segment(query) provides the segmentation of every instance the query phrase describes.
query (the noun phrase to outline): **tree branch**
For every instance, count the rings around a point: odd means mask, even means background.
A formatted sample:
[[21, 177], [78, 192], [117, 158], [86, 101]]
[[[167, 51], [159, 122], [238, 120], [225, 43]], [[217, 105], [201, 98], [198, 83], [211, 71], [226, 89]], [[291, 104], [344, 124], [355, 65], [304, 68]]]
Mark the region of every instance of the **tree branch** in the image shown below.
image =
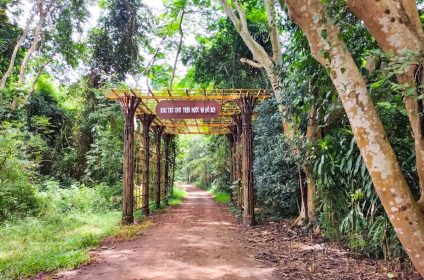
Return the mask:
[[248, 27], [246, 15], [243, 8], [240, 5], [238, 1], [239, 0], [233, 0], [233, 2], [239, 15], [240, 20], [242, 27], [243, 28], [247, 30], [248, 30]]
[[171, 92], [172, 88], [173, 82], [175, 78], [175, 74], [179, 56], [181, 51], [184, 35], [182, 27], [182, 25], [185, 13], [185, 12], [184, 8], [181, 13], [181, 17], [179, 23], [179, 28], [180, 38], [178, 46], [177, 52], [173, 66], [173, 68], [169, 86], [169, 89]]
[[235, 27], [242, 39], [253, 55], [254, 59], [260, 63], [265, 68], [268, 73], [272, 73], [273, 63], [272, 59], [268, 55], [263, 46], [262, 46], [254, 39], [249, 30], [247, 24], [247, 20], [244, 12], [241, 6], [239, 5], [237, 0], [232, 0], [236, 7], [238, 13], [241, 18], [239, 19], [234, 12], [229, 6], [226, 0], [220, 0], [225, 12], [230, 19], [233, 23]]
[[241, 32], [241, 23], [239, 19], [234, 12], [229, 6], [226, 0], [221, 0], [221, 3], [224, 9], [224, 11], [230, 19], [235, 27], [237, 31]]
[[18, 52], [29, 31], [30, 26], [34, 19], [35, 13], [31, 12], [30, 16], [28, 19], [25, 27], [22, 34], [19, 38], [15, 46], [10, 60], [8, 69], [7, 70], [4, 74], [0, 82], [0, 89], [4, 89], [6, 85], [7, 80], [11, 74], [13, 70]]
[[278, 33], [275, 16], [276, 12], [275, 11], [275, 0], [265, 0], [265, 6], [267, 14], [269, 29], [270, 27], [270, 35], [272, 47], [273, 55], [273, 60], [275, 64], [275, 65], [279, 66], [281, 63], [282, 52], [281, 51], [281, 46], [279, 40]]
[[251, 66], [252, 67], [257, 68], [261, 68], [265, 67], [261, 64], [252, 60], [245, 58], [241, 58], [240, 61], [243, 64], [247, 64]]

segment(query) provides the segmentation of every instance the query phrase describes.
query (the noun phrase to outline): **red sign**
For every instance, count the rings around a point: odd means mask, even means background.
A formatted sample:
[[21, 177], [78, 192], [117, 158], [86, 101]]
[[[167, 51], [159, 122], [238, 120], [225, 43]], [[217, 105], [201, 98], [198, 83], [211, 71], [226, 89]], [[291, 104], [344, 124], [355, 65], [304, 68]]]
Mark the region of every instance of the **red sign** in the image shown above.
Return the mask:
[[219, 116], [221, 112], [221, 106], [218, 102], [214, 101], [189, 101], [176, 100], [172, 101], [160, 101], [156, 107], [156, 113], [160, 118], [165, 119], [208, 119], [215, 118]]

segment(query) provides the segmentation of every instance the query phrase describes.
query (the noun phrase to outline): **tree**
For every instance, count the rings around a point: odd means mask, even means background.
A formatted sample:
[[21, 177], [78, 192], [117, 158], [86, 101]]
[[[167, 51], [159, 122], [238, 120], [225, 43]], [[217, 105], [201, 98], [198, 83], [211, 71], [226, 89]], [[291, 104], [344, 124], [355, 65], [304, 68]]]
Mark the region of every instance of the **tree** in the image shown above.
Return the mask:
[[346, 2], [350, 9], [356, 16], [362, 20], [369, 31], [376, 39], [379, 44], [384, 51], [393, 55], [392, 59], [394, 64], [397, 64], [395, 71], [398, 81], [403, 91], [403, 96], [404, 102], [408, 115], [415, 141], [416, 163], [421, 189], [421, 197], [418, 203], [424, 209], [424, 133], [423, 104], [421, 97], [424, 74], [423, 69], [424, 33], [422, 25], [418, 14], [416, 1], [409, 0], [398, 3], [395, 1], [384, 1], [381, 3], [375, 2], [346, 0]]
[[148, 45], [149, 31], [152, 26], [151, 18], [153, 17], [148, 7], [139, 0], [127, 0], [123, 1], [111, 0], [107, 2], [107, 8], [101, 17], [99, 27], [91, 31], [90, 42], [90, 46], [93, 51], [92, 68], [102, 74], [107, 76], [112, 82], [120, 82], [125, 80], [127, 74], [137, 74], [141, 70], [143, 59], [140, 55], [140, 47]]
[[[10, 59], [7, 70], [5, 72], [2, 76], [0, 83], [0, 89], [4, 89], [5, 88], [7, 79], [9, 78], [13, 71], [18, 53], [21, 46], [25, 39], [30, 28], [30, 26], [34, 18], [34, 13], [31, 13], [27, 21], [23, 31], [21, 35], [18, 38], [11, 54], [10, 55]], [[5, 28], [8, 25], [4, 24]], [[1, 10], [5, 11], [4, 8]]]
[[329, 69], [330, 76], [342, 102], [349, 120], [357, 144], [385, 210], [398, 236], [410, 258], [419, 272], [424, 276], [424, 263], [421, 257], [424, 250], [424, 217], [420, 207], [414, 200], [410, 189], [402, 173], [394, 152], [387, 138], [384, 128], [376, 111], [364, 80], [344, 43], [336, 26], [328, 20], [320, 0], [304, 1], [285, 0], [291, 19], [298, 24], [308, 38], [312, 54], [318, 62]]
[[[271, 51], [272, 54], [268, 54], [267, 50], [253, 37], [248, 25], [248, 20], [245, 9], [241, 5], [238, 0], [231, 1], [235, 8], [236, 12], [230, 7], [226, 0], [220, 0], [226, 14], [232, 22], [235, 28], [253, 55], [254, 61], [243, 57], [241, 61], [248, 64], [253, 67], [264, 69], [272, 86], [273, 92], [282, 113], [283, 134], [290, 139], [294, 138], [299, 132], [292, 118], [292, 116], [288, 115], [283, 101], [283, 86], [281, 78], [282, 74], [282, 51], [276, 19], [275, 0], [265, 0], [264, 5], [265, 5], [267, 25], [272, 48]], [[309, 221], [313, 222], [315, 218], [315, 211], [312, 198], [315, 191], [315, 184], [307, 162], [306, 161], [301, 164], [306, 178], [307, 194], [301, 196], [301, 211], [296, 223], [301, 224]], [[316, 138], [317, 130], [317, 122], [310, 122], [309, 129], [307, 135], [307, 141], [312, 141]], [[296, 147], [292, 147], [293, 153], [300, 154], [300, 151]], [[299, 180], [303, 181], [302, 176]]]
[[26, 39], [30, 39], [29, 48], [24, 52], [18, 75], [18, 83], [23, 85], [29, 64], [34, 55], [38, 54], [38, 58], [45, 58], [47, 59], [38, 59], [42, 62], [37, 66], [35, 77], [31, 84], [31, 89], [25, 99], [25, 103], [27, 102], [34, 91], [35, 84], [45, 68], [50, 63], [55, 60], [55, 54], [62, 54], [64, 60], [72, 66], [76, 65], [77, 57], [81, 50], [80, 45], [75, 43], [72, 35], [77, 30], [81, 30], [81, 26], [89, 14], [86, 7], [88, 1], [84, 0], [72, 1], [60, 1], [38, 0], [34, 2], [22, 33], [18, 38], [10, 58], [8, 69], [2, 77], [0, 84], [0, 89], [5, 87], [8, 79], [12, 73], [16, 62], [16, 57]]

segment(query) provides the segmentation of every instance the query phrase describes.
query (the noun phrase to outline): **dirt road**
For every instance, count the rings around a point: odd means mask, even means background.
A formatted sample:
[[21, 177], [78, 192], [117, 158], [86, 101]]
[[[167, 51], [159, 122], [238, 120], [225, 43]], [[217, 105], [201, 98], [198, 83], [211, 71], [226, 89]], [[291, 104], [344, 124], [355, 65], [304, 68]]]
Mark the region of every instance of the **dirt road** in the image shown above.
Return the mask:
[[96, 261], [92, 264], [77, 270], [64, 272], [59, 275], [61, 279], [71, 279], [86, 280], [90, 279], [113, 280], [124, 279], [137, 280], [154, 279], [161, 280], [170, 279], [174, 280], [203, 279], [249, 279], [272, 280], [273, 269], [254, 259], [241, 245], [236, 242], [237, 234], [237, 226], [233, 218], [227, 210], [213, 202], [208, 193], [191, 185], [184, 185], [188, 195], [182, 204], [173, 208], [166, 213], [158, 215], [154, 218], [156, 224], [144, 234], [135, 240], [116, 244], [116, 248], [96, 252]]

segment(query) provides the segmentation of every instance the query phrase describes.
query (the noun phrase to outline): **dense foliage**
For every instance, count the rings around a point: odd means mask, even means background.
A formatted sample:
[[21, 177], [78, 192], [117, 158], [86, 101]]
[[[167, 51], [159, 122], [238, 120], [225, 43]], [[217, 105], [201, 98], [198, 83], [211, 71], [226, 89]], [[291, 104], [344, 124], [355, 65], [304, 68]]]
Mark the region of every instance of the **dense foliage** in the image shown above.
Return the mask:
[[[209, 0], [184, 1], [180, 0], [165, 1], [164, 13], [155, 16], [147, 0], [101, 0], [93, 5], [92, 1], [45, 1], [56, 6], [46, 14], [46, 22], [40, 25], [40, 35], [36, 37], [37, 16], [31, 19], [21, 1], [3, 0], [0, 4], [0, 78], [6, 77], [5, 87], [0, 90], [0, 237], [38, 230], [51, 224], [72, 230], [85, 225], [90, 215], [99, 215], [97, 220], [109, 222], [99, 236], [106, 234], [118, 219], [114, 210], [119, 208], [122, 176], [123, 120], [119, 106], [104, 97], [104, 88], [127, 86], [134, 81], [138, 87], [146, 79], [146, 86], [156, 88], [271, 88], [267, 73], [262, 69], [240, 61], [254, 58], [230, 20]], [[353, 136], [352, 131], [329, 75], [329, 69], [320, 66], [312, 57], [307, 39], [298, 27], [290, 22], [285, 5], [278, 11], [277, 24], [283, 46], [281, 65], [273, 65], [279, 70], [283, 96], [279, 105], [274, 98], [264, 101], [256, 108], [254, 134], [254, 166], [256, 203], [261, 219], [295, 218], [300, 210], [300, 179], [305, 163], [310, 166], [316, 186], [315, 200], [317, 217], [313, 228], [329, 239], [338, 240], [360, 253], [385, 258], [401, 257], [405, 255], [379, 199]], [[340, 29], [342, 37], [366, 81], [381, 120], [415, 198], [420, 196], [415, 162], [414, 144], [401, 90], [396, 78], [396, 68], [389, 54], [383, 53], [365, 27], [347, 8], [343, 0], [322, 1], [328, 14]], [[230, 175], [229, 148], [226, 136], [180, 137], [177, 179], [195, 183], [218, 192], [234, 192]], [[253, 37], [267, 52], [271, 53], [271, 41], [263, 1], [241, 1], [247, 13], [248, 26]], [[19, 262], [0, 262], [0, 273], [11, 271], [8, 276], [34, 273], [46, 267], [38, 262], [31, 271], [16, 271]], [[308, 140], [306, 134], [311, 108], [317, 108], [318, 139]], [[283, 136], [282, 116], [290, 119], [296, 130], [294, 137]], [[90, 232], [76, 241], [78, 248], [87, 248], [98, 241]], [[89, 12], [94, 6], [99, 18], [93, 26], [88, 27]], [[50, 254], [67, 255], [57, 243]], [[195, 30], [199, 21], [207, 25], [203, 33]], [[28, 16], [28, 28], [17, 19]], [[83, 258], [80, 251], [75, 252], [76, 264]], [[65, 264], [60, 261], [51, 268]], [[285, 108], [283, 116], [278, 106]], [[31, 12], [41, 12], [34, 8]]]

